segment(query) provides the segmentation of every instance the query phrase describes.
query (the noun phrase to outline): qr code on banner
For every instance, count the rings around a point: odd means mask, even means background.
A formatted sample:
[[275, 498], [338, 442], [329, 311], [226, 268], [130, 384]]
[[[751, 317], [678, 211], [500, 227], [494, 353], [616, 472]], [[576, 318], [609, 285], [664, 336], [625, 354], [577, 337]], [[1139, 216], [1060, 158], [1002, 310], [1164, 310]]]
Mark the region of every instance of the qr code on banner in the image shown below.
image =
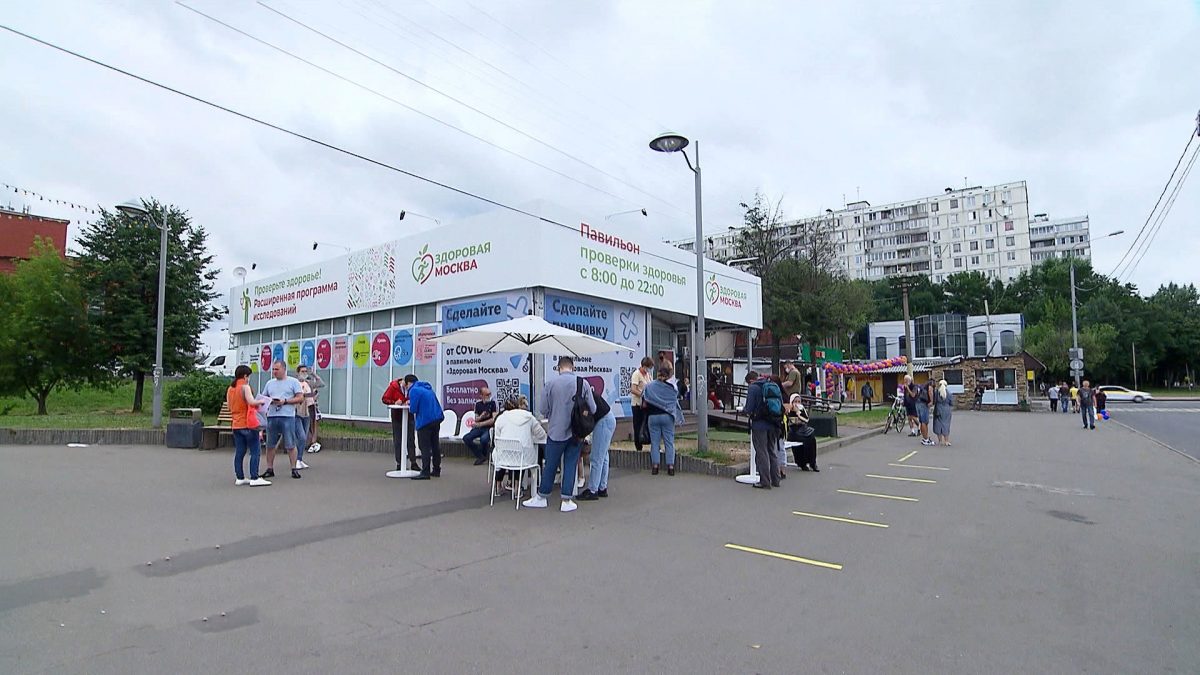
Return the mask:
[[512, 398], [521, 394], [520, 387], [520, 378], [514, 378], [507, 379], [503, 378], [498, 378], [496, 382], [496, 391], [497, 401], [504, 402]]
[[620, 397], [625, 397], [630, 396], [631, 392], [630, 391], [632, 374], [637, 368], [629, 367], [621, 367], [620, 372], [619, 381]]

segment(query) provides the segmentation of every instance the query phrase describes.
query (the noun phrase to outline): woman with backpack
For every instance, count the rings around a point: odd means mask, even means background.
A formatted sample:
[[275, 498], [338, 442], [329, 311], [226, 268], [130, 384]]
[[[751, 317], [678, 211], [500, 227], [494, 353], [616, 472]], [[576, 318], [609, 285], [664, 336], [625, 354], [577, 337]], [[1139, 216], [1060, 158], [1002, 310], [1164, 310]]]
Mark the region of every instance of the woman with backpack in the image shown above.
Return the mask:
[[683, 418], [677, 395], [677, 389], [667, 382], [673, 376], [673, 368], [668, 364], [660, 364], [656, 379], [644, 388], [642, 396], [645, 407], [651, 442], [651, 475], [658, 475], [660, 462], [660, 444], [665, 449], [668, 476], [673, 476], [675, 472], [675, 451], [674, 434], [676, 425], [682, 424]]

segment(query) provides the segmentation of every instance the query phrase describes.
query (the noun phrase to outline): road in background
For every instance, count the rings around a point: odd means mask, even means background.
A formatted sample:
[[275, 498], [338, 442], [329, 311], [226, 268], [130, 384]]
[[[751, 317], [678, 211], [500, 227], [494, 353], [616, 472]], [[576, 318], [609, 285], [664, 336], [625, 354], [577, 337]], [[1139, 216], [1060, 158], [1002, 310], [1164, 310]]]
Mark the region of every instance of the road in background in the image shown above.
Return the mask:
[[1200, 461], [1200, 400], [1182, 401], [1153, 400], [1142, 404], [1126, 403], [1108, 403], [1110, 417], [1169, 446]]

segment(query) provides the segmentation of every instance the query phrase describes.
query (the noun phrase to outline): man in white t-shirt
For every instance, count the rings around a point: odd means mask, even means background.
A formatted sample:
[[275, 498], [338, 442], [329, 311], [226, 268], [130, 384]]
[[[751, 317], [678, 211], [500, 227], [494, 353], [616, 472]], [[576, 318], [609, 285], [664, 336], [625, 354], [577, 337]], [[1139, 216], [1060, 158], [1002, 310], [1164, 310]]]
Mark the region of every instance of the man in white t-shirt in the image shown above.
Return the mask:
[[277, 360], [272, 367], [272, 378], [265, 383], [261, 392], [272, 401], [267, 410], [267, 470], [261, 475], [266, 478], [274, 477], [273, 465], [276, 452], [276, 446], [281, 443], [288, 454], [292, 478], [297, 479], [302, 477], [297, 468], [297, 444], [301, 439], [296, 439], [296, 404], [305, 401], [300, 383], [294, 378], [287, 376], [285, 363]]

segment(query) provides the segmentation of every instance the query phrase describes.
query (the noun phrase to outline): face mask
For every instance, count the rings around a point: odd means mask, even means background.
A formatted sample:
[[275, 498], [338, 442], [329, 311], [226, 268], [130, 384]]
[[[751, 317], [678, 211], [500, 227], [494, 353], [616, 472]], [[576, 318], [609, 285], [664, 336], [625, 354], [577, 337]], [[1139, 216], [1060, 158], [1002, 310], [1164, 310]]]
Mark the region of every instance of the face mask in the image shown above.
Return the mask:
[[306, 381], [308, 378], [308, 373], [298, 373], [297, 375], [297, 379], [301, 381]]

